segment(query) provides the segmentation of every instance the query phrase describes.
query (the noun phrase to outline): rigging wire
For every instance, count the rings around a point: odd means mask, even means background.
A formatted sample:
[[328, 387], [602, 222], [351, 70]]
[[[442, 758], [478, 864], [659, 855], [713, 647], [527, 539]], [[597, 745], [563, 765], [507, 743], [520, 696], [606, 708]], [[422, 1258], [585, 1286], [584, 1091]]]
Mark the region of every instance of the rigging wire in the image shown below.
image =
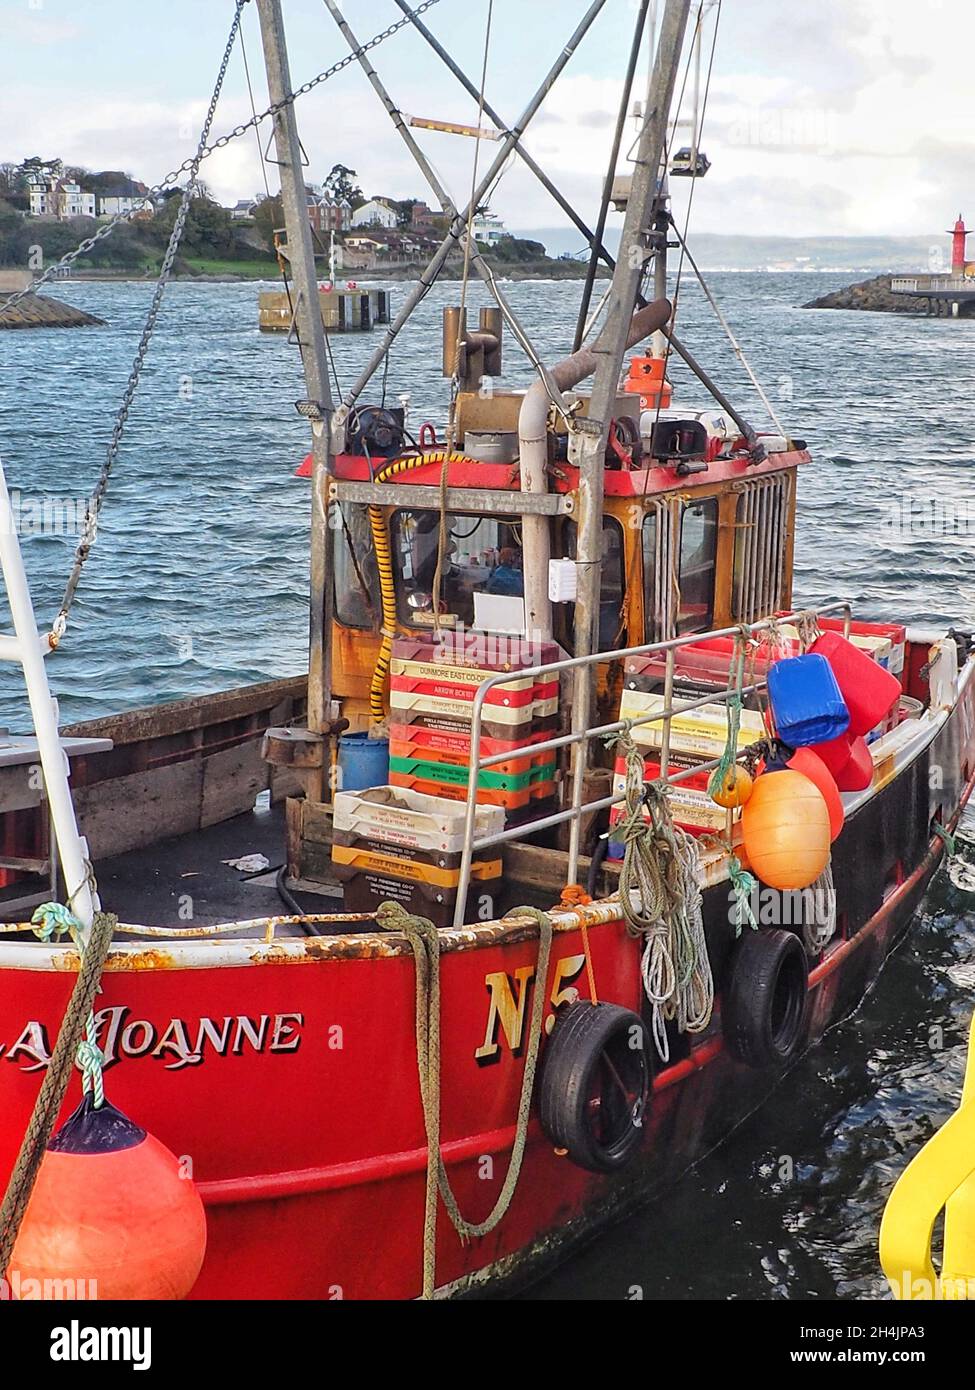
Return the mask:
[[[706, 114], [712, 77], [715, 54], [723, 0], [717, 0], [715, 11], [715, 19], [700, 115], [695, 112], [696, 129], [693, 157], [697, 152]], [[674, 302], [671, 326], [675, 325], [676, 321], [686, 250], [686, 245], [697, 182], [696, 172], [692, 179], [684, 223], [684, 233], [682, 237], [678, 234], [681, 245], [681, 251], [675, 283]], [[700, 43], [700, 30], [705, 12], [706, 0], [701, 0], [698, 16], [696, 42]], [[676, 122], [673, 137], [676, 138]], [[670, 349], [668, 344], [668, 357]], [[685, 71], [685, 83], [687, 75]]]
[[270, 200], [272, 196], [268, 179], [264, 148], [258, 131], [256, 122], [257, 112], [246, 49], [244, 31], [241, 25], [240, 38], [240, 43], [247, 89], [251, 108], [252, 117], [254, 121], [254, 135], [258, 153], [261, 172], [267, 198]]
[[[669, 170], [673, 145], [677, 137], [677, 131], [695, 47], [699, 41], [707, 0], [700, 0], [695, 27], [695, 36], [690, 49], [684, 71], [677, 108], [664, 147], [664, 169]], [[700, 114], [694, 112], [698, 141], [702, 132], [708, 103], [721, 9], [721, 0], [717, 0], [715, 23], [712, 39], [707, 76]], [[683, 259], [683, 250], [675, 281], [670, 327], [674, 328], [678, 316]], [[682, 248], [686, 243], [697, 180], [696, 175], [692, 180], [685, 221], [684, 236], [681, 240]], [[658, 394], [651, 435], [658, 425], [663, 407], [664, 393], [662, 387]], [[665, 379], [667, 368], [673, 349], [668, 339], [663, 354]], [[667, 214], [667, 226], [676, 228], [672, 216]], [[649, 470], [644, 481], [644, 496], [646, 496], [649, 480]], [[665, 227], [663, 234], [666, 242], [667, 231]], [[666, 245], [661, 249], [666, 255]]]
[[47, 640], [52, 650], [57, 647], [66, 629], [68, 617], [84, 566], [97, 537], [98, 521], [113, 467], [118, 455], [130, 408], [134, 400], [169, 278], [183, 234], [193, 195], [197, 187], [197, 174], [217, 107], [234, 45], [239, 33], [242, 10], [247, 0], [237, 0], [233, 19], [188, 181], [184, 187], [156, 285], [98, 479], [87, 503], [83, 528], [58, 612]]
[[487, 0], [487, 11], [474, 152], [473, 156], [470, 195], [468, 203], [461, 288], [459, 321], [452, 377], [452, 394], [447, 431], [447, 442], [440, 477], [440, 515], [437, 560], [433, 583], [433, 615], [435, 628], [438, 632], [444, 561], [449, 543], [449, 532], [447, 518], [447, 490], [450, 459], [455, 449], [458, 386], [473, 244], [473, 231], [485, 102], [486, 86], [494, 12], [494, 0]]
[[678, 229], [674, 227], [674, 231], [709, 303], [723, 328], [736, 355], [762, 401], [774, 426], [781, 435], [786, 436], [786, 431], [772, 405], [757, 375], [746, 358], [743, 350], [731, 326], [711, 291], [691, 252]]

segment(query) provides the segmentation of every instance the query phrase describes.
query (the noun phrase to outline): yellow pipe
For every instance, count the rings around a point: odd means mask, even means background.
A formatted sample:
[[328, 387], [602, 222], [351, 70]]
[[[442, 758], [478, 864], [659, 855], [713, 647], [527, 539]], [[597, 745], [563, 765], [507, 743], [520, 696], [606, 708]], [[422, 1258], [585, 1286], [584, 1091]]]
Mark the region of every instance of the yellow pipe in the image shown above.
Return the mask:
[[[392, 652], [392, 644], [397, 630], [398, 620], [391, 546], [386, 514], [383, 508], [377, 505], [369, 505], [368, 511], [379, 575], [382, 609], [382, 641], [370, 688], [370, 712], [375, 723], [382, 723], [386, 717], [386, 687]], [[430, 453], [393, 460], [380, 469], [375, 478], [376, 483], [386, 482], [403, 473], [430, 464], [440, 464], [466, 460], [463, 454], [438, 451]]]
[[[885, 1209], [880, 1232], [880, 1259], [896, 1299], [956, 1301], [975, 1298], [975, 1022], [969, 1044], [965, 1085], [960, 1107], [914, 1158], [896, 1182]], [[945, 1209], [943, 1272], [936, 1274], [931, 1255], [931, 1238], [940, 1210]]]

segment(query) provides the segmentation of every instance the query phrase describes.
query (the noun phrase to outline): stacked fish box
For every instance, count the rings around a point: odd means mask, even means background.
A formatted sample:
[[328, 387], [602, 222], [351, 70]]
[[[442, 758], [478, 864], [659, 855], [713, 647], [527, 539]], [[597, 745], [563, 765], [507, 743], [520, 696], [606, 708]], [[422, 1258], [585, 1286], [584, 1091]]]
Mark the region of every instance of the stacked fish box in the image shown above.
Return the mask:
[[[675, 692], [678, 698], [691, 699], [724, 692], [737, 675], [736, 643], [730, 638], [706, 638], [674, 650]], [[667, 653], [659, 651], [629, 656], [624, 664], [624, 681], [626, 688], [634, 691], [659, 693], [663, 688], [666, 676]], [[766, 679], [771, 656], [767, 647], [758, 646], [748, 652], [744, 671], [745, 685], [760, 683]], [[758, 708], [758, 702], [755, 697], [746, 697], [746, 707]], [[788, 654], [793, 654], [792, 644], [788, 644]], [[800, 650], [796, 642], [795, 653]]]
[[[729, 735], [727, 706], [711, 703], [672, 716], [670, 727], [669, 771], [687, 770], [721, 757]], [[723, 830], [727, 813], [711, 799], [707, 791], [711, 771], [703, 770], [674, 783], [667, 793], [674, 822], [694, 835]], [[661, 774], [660, 754], [665, 722], [661, 719], [638, 724], [631, 728], [632, 741], [644, 752], [644, 778], [648, 781], [656, 780]], [[621, 696], [620, 720], [643, 720], [666, 709], [664, 696], [649, 691], [633, 689], [628, 682]], [[740, 752], [765, 736], [763, 717], [754, 711], [742, 710], [737, 745]], [[618, 756], [614, 769], [613, 795], [619, 795], [626, 790], [626, 761]], [[626, 813], [625, 805], [617, 803], [610, 810], [611, 825], [616, 825]], [[617, 858], [622, 854], [622, 847], [610, 840], [610, 855]]]
[[[391, 786], [335, 795], [332, 851], [334, 872], [343, 885], [346, 910], [369, 913], [384, 901], [397, 901], [408, 911], [432, 920], [440, 928], [453, 923], [463, 846], [466, 808], [454, 801], [442, 800], [406, 789]], [[502, 869], [500, 848], [488, 848], [484, 857], [473, 860], [471, 885], [465, 905], [465, 920], [488, 920], [497, 915]], [[504, 826], [503, 807], [477, 807], [474, 829], [475, 840], [500, 833]]]
[[[538, 678], [517, 673], [562, 659], [561, 649], [553, 642], [531, 643], [521, 638], [446, 631], [437, 637], [399, 638], [393, 644], [390, 685], [390, 784], [441, 798], [467, 801], [471, 759], [509, 753], [513, 755], [478, 772], [476, 802], [502, 808], [510, 825], [531, 819], [549, 810], [555, 798], [556, 758], [554, 751], [532, 753], [531, 746], [549, 740], [558, 733], [559, 685], [557, 674]], [[472, 748], [473, 703], [480, 685], [502, 672], [511, 674], [510, 680], [489, 690], [484, 701], [479, 750]]]

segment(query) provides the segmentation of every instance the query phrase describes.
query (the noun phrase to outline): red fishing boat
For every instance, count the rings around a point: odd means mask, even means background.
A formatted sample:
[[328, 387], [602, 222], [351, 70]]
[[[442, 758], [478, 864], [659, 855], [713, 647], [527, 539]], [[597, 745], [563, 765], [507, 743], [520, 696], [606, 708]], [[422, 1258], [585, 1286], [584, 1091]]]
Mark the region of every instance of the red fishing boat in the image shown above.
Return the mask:
[[[317, 297], [280, 3], [258, 0], [308, 395], [312, 496], [310, 676], [56, 729], [42, 653], [58, 644], [65, 622], [39, 638], [14, 531], [0, 525], [0, 551], [16, 629], [0, 654], [24, 664], [37, 737], [0, 745], [6, 924], [0, 932], [0, 1178], [37, 1186], [34, 1203], [5, 1201], [7, 1285], [26, 1298], [26, 1279], [91, 1279], [83, 1260], [42, 1265], [37, 1229], [61, 1252], [78, 1244], [40, 1211], [43, 1159], [23, 1139], [46, 1103], [41, 1082], [61, 1068], [68, 1091], [50, 1124], [78, 1106], [83, 1078], [172, 1152], [206, 1209], [206, 1252], [192, 1298], [412, 1298], [518, 1286], [680, 1174], [771, 1093], [786, 1068], [861, 1000], [921, 902], [975, 778], [975, 662], [967, 634], [861, 620], [842, 599], [815, 610], [792, 603], [792, 555], [798, 479], [811, 454], [775, 420], [763, 435], [736, 410], [677, 336], [667, 284], [669, 118], [679, 67], [700, 52], [707, 7], [667, 0], [629, 187], [607, 182], [574, 350], [523, 391], [499, 387], [505, 334], [531, 342], [470, 236], [471, 220], [547, 91], [603, 6], [595, 1], [463, 209], [454, 209], [337, 5], [328, 6], [451, 218], [444, 244], [346, 399], [332, 401]], [[496, 295], [474, 330], [461, 304], [444, 315], [444, 370], [452, 385], [447, 424], [422, 426], [362, 393], [455, 247]], [[89, 1047], [77, 1064], [54, 1040], [85, 1019], [76, 1001], [101, 940]], [[676, 351], [708, 392], [708, 408], [684, 409], [670, 399], [665, 367]], [[60, 863], [71, 915], [17, 920], [53, 894], [31, 881]], [[287, 859], [278, 875], [211, 868], [244, 845]], [[618, 261], [601, 245], [611, 191], [627, 209]], [[614, 172], [648, 5], [640, 5], [613, 156]], [[706, 174], [698, 121], [673, 173]], [[589, 301], [599, 260], [612, 263], [606, 300], [590, 323]], [[420, 16], [403, 5], [407, 22], [439, 48]]]

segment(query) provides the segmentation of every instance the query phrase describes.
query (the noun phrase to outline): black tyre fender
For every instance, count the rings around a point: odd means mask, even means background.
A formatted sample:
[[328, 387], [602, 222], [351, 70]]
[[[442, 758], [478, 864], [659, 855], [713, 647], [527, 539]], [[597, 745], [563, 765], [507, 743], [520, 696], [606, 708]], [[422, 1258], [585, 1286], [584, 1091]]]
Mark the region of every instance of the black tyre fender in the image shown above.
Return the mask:
[[544, 1050], [539, 1087], [539, 1112], [542, 1129], [556, 1148], [564, 1149], [573, 1163], [590, 1171], [607, 1173], [621, 1169], [634, 1157], [642, 1142], [651, 1089], [650, 1039], [642, 1019], [635, 1013], [618, 1005], [578, 1000], [560, 1010]]
[[753, 1067], [780, 1066], [792, 1059], [802, 1047], [806, 1032], [808, 965], [802, 941], [794, 933], [779, 929], [746, 930], [734, 948], [729, 965], [728, 983], [722, 998], [722, 1022], [726, 1046], [736, 1059]]

